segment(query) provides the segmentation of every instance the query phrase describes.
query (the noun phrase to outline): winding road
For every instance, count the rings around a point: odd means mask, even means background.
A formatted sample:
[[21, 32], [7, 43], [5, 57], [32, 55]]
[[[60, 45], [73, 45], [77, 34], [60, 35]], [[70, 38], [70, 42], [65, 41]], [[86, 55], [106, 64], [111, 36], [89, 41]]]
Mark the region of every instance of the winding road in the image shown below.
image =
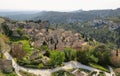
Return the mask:
[[[56, 71], [64, 69], [63, 70], [73, 69], [71, 68], [77, 68], [75, 69], [80, 68], [86, 69], [92, 71], [96, 71], [97, 73], [97, 75], [96, 76], [98, 75], [101, 70], [98, 70], [98, 69], [87, 66], [75, 61], [71, 61], [66, 63], [64, 63], [64, 66], [55, 68], [53, 69], [47, 69], [41, 70], [43, 69], [38, 69], [26, 68], [18, 65], [14, 60], [10, 54], [6, 51], [5, 50], [4, 55], [8, 60], [12, 60], [12, 65], [14, 68], [17, 75], [19, 76], [23, 76], [21, 75], [20, 75], [19, 70], [21, 70], [35, 74], [39, 76], [51, 76], [51, 73]], [[109, 65], [110, 71], [110, 73], [106, 72], [105, 71], [106, 76], [116, 76], [111, 67]]]

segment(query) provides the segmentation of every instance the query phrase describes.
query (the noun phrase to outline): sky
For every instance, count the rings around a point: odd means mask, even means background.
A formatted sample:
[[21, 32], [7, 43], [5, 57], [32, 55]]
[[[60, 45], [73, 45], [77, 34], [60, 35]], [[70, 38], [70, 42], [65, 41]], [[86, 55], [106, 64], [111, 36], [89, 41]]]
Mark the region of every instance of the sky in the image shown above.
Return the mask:
[[10, 10], [25, 11], [31, 11], [35, 10], [42, 11], [72, 11], [81, 9], [84, 10], [91, 10], [106, 9], [113, 9], [120, 8], [120, 0], [0, 0], [0, 10]]

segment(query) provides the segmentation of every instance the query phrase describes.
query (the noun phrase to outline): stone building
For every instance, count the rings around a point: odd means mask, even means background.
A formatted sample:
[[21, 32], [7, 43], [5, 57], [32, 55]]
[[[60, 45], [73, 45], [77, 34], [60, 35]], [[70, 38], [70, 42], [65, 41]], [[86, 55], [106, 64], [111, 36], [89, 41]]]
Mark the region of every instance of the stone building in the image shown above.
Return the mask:
[[6, 72], [7, 73], [11, 73], [13, 71], [12, 62], [13, 61], [9, 60], [0, 59], [0, 71]]

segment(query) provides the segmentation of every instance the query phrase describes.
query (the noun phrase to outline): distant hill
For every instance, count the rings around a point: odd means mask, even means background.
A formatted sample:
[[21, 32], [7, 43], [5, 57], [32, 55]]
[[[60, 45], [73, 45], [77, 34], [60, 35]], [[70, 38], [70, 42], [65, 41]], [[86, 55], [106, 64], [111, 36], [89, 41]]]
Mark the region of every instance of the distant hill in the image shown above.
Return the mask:
[[[23, 12], [19, 14], [20, 13], [15, 14], [17, 13], [13, 14], [14, 12], [8, 15], [2, 15], [8, 17], [12, 19], [19, 20], [40, 20], [38, 19], [44, 20], [48, 20], [52, 23], [71, 23], [81, 21], [86, 21], [102, 18], [117, 16], [120, 16], [120, 8], [117, 9], [113, 10], [108, 9], [110, 10], [97, 10], [85, 11], [81, 10], [69, 12], [64, 12], [50, 11], [46, 11], [35, 13], [29, 12], [29, 14], [25, 12], [25, 13]], [[1, 16], [1, 12], [0, 14]]]

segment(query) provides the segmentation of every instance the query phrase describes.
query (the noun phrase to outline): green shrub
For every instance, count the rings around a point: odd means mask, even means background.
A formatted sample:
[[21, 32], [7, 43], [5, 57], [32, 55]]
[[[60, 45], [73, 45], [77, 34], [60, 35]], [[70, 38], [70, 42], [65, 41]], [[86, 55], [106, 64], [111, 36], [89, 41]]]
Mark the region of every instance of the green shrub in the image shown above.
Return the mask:
[[108, 69], [103, 67], [104, 66], [96, 65], [98, 64], [89, 63], [90, 66], [94, 68], [99, 69], [103, 71], [109, 72], [109, 70]]
[[24, 50], [28, 53], [30, 53], [32, 49], [31, 48], [29, 41], [30, 40], [20, 40], [15, 42], [13, 42], [17, 44], [21, 42], [23, 46], [23, 50]]
[[97, 72], [98, 71], [94, 71], [88, 76], [92, 76], [95, 75], [96, 76]]
[[[38, 76], [36, 75], [35, 74], [24, 71], [20, 70], [20, 74], [23, 76]], [[40, 76], [40, 75], [39, 74], [39, 76]]]
[[0, 76], [17, 76], [18, 75], [14, 72], [7, 74], [6, 73], [2, 73], [2, 75], [0, 73]]
[[41, 62], [38, 66], [39, 68], [43, 68], [44, 66]]
[[106, 76], [104, 72], [99, 72], [99, 75], [97, 76]]
[[51, 51], [50, 52], [50, 56], [51, 62], [53, 66], [61, 65], [62, 63], [65, 59], [65, 57], [64, 52], [59, 51], [55, 50]]
[[21, 37], [23, 34], [23, 30], [19, 28], [18, 27], [17, 32]]
[[1, 33], [0, 34], [0, 38], [1, 38], [6, 42], [10, 42], [9, 37], [8, 37], [5, 35]]
[[57, 71], [53, 73], [52, 72], [52, 76], [76, 76], [74, 75], [73, 74], [63, 70], [58, 70], [60, 71]]
[[71, 48], [66, 48], [64, 51], [65, 57], [65, 61], [69, 61], [77, 59], [76, 58], [76, 51]]

